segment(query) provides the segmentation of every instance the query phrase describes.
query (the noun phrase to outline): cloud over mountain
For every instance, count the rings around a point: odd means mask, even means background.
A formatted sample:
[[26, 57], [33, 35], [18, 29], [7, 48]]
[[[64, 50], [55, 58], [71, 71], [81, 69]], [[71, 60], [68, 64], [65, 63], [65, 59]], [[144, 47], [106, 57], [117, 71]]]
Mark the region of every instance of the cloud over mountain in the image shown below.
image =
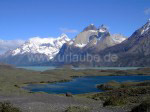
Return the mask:
[[24, 40], [1, 40], [0, 38], [0, 54], [2, 54], [9, 50], [11, 50], [15, 49], [20, 46], [24, 43]]

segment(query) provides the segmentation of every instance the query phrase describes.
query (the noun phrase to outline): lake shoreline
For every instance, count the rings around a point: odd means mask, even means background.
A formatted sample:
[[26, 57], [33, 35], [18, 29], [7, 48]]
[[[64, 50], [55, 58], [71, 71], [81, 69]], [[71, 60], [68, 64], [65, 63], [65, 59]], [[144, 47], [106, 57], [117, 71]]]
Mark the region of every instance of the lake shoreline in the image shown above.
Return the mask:
[[[68, 71], [71, 72], [68, 74], [72, 74], [72, 72], [74, 73], [75, 71], [75, 74], [71, 75], [69, 75], [69, 79], [62, 79], [61, 81], [61, 79], [57, 81], [49, 81], [33, 82], [28, 82], [24, 83], [25, 85], [30, 84], [50, 84], [62, 82], [67, 82], [72, 81], [73, 78], [85, 77], [92, 76], [149, 76], [150, 74], [150, 70], [147, 74], [147, 72], [143, 72], [144, 68], [140, 68], [136, 69], [123, 70], [111, 69], [104, 70], [94, 69], [77, 69], [79, 70], [71, 69], [59, 69], [47, 70], [40, 73], [42, 74], [46, 74], [44, 73], [49, 74], [56, 73], [57, 75], [57, 72], [60, 73], [60, 75], [62, 74], [64, 73], [63, 72]], [[94, 74], [90, 75], [92, 72], [90, 71], [93, 71], [93, 73]], [[61, 73], [59, 72], [62, 72], [63, 73]]]
[[[78, 94], [84, 94], [94, 92], [101, 92], [102, 90], [97, 89], [97, 85], [102, 84], [103, 84], [110, 81], [125, 82], [140, 82], [150, 80], [150, 77], [145, 75], [135, 75], [129, 76], [129, 75], [124, 76], [126, 75], [122, 76], [84, 76], [76, 78], [74, 78], [68, 81], [64, 81], [51, 83], [38, 83], [26, 84], [23, 88], [30, 91], [31, 92], [45, 92], [49, 94], [66, 94], [68, 92], [74, 95]], [[79, 92], [75, 91], [77, 90], [81, 92]], [[84, 91], [85, 88], [86, 91]], [[80, 87], [79, 85], [80, 83]], [[82, 92], [83, 90], [83, 93]]]
[[[22, 89], [19, 87], [26, 83], [33, 82], [31, 83], [49, 82], [47, 81], [54, 82], [58, 82], [62, 80], [72, 80], [73, 77], [78, 77], [91, 76], [115, 76], [113, 75], [120, 76], [125, 76], [131, 74], [131, 76], [134, 75], [143, 75], [150, 76], [150, 68], [143, 68], [135, 70], [89, 70], [91, 69], [85, 70], [72, 70], [68, 69], [56, 70], [49, 70], [41, 72], [37, 71], [23, 69], [2, 65], [4, 66], [0, 66], [0, 83], [1, 81], [0, 90], [0, 100], [3, 101], [9, 101], [13, 104], [14, 104], [18, 107], [19, 107], [24, 111], [22, 112], [30, 111], [34, 111], [40, 108], [43, 111], [48, 111], [44, 109], [49, 109], [56, 111], [58, 108], [60, 111], [67, 108], [71, 105], [79, 106], [83, 106], [96, 107], [91, 110], [97, 111], [100, 110], [107, 112], [111, 112], [110, 111], [110, 108], [101, 106], [103, 105], [102, 101], [94, 101], [93, 99], [85, 98], [86, 94], [85, 93], [82, 97], [75, 95], [72, 96], [74, 97], [69, 98], [64, 95], [49, 94], [41, 92], [37, 93], [33, 93]], [[111, 110], [117, 112], [126, 112], [126, 110], [121, 107], [115, 107], [111, 109]], [[31, 110], [28, 108], [26, 108], [30, 106]], [[90, 93], [93, 94], [95, 93]]]
[[[1, 91], [0, 93], [22, 94], [26, 93], [27, 94], [28, 92], [21, 89], [21, 87], [25, 85], [26, 84], [30, 84], [53, 83], [70, 81], [75, 77], [94, 76], [116, 76], [139, 75], [150, 75], [150, 68], [139, 68], [135, 70], [111, 70], [113, 69], [106, 70], [102, 70], [90, 69], [82, 70], [64, 69], [59, 69], [47, 70], [42, 72], [30, 70], [28, 70], [21, 68], [17, 68], [7, 65], [2, 65], [0, 68], [1, 72], [0, 73], [1, 78], [0, 81], [3, 82], [0, 87]], [[13, 75], [10, 75], [11, 74]], [[7, 82], [9, 83], [6, 83]], [[13, 91], [15, 92], [12, 92]]]

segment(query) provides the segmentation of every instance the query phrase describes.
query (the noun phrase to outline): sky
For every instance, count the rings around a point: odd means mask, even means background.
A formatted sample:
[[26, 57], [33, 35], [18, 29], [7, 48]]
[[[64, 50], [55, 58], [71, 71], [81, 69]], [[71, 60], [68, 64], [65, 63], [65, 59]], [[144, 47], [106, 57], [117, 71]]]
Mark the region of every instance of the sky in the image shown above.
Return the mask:
[[0, 39], [2, 43], [2, 41], [11, 40], [21, 42], [17, 40], [27, 40], [32, 37], [36, 36], [45, 37], [58, 37], [61, 33], [65, 33], [71, 38], [73, 38], [87, 26], [90, 24], [95, 24], [97, 27], [104, 23], [109, 29], [111, 33], [120, 33], [124, 35], [129, 37], [135, 30], [145, 24], [150, 17], [150, 0], [0, 0]]

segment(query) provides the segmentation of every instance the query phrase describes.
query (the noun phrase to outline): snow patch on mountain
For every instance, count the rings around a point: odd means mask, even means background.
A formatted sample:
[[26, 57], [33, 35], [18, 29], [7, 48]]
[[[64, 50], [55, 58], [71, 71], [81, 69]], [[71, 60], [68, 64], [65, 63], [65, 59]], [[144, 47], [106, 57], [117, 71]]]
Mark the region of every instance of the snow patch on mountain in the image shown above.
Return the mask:
[[87, 44], [77, 44], [74, 46], [81, 48], [85, 47]]
[[[98, 29], [93, 25], [95, 24], [91, 24], [85, 28], [84, 29], [82, 32], [77, 35], [74, 42], [74, 46], [81, 48], [85, 47], [85, 46], [89, 45], [88, 43], [95, 45], [100, 43], [101, 40], [101, 42], [105, 40], [107, 39], [105, 38], [109, 38], [110, 41], [111, 39], [110, 43], [111, 41], [110, 45], [113, 45], [118, 44], [122, 42], [128, 38], [125, 38], [123, 35], [119, 34], [110, 34], [109, 30], [108, 29], [105, 25], [102, 24]], [[92, 41], [94, 40], [96, 39], [96, 41]]]
[[148, 31], [150, 28], [150, 19], [148, 19], [148, 22], [143, 26], [141, 31], [141, 35]]
[[40, 54], [44, 54], [48, 56], [49, 58], [50, 59], [51, 59], [58, 53], [60, 48], [61, 48], [63, 44], [69, 41], [70, 41], [70, 40], [66, 34], [62, 34], [60, 37], [56, 38], [51, 38], [53, 37], [48, 38], [44, 38], [36, 37], [31, 38], [20, 47], [12, 51], [12, 56], [18, 55], [21, 54], [29, 53], [36, 54], [36, 53]]
[[126, 39], [123, 35], [119, 34], [112, 34], [111, 37], [116, 44], [118, 44], [126, 40], [127, 38]]

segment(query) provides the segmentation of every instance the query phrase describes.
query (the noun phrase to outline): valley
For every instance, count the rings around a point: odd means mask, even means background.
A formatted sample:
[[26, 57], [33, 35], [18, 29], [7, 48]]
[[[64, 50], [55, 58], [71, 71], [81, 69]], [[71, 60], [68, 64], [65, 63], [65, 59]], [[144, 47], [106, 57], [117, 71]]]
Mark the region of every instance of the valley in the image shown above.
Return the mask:
[[150, 0], [0, 0], [0, 112], [150, 112]]
[[[67, 97], [63, 94], [64, 95], [49, 94], [42, 92], [33, 93], [22, 88], [24, 86], [28, 84], [43, 84], [50, 83], [63, 82], [72, 80], [73, 77], [96, 76], [132, 76], [137, 75], [141, 76], [144, 75], [149, 76], [150, 72], [150, 68], [140, 68], [132, 70], [111, 70], [113, 69], [107, 70], [100, 70], [92, 69], [76, 70], [64, 68], [65, 69], [58, 69], [48, 70], [40, 72], [38, 71], [26, 70], [22, 68], [16, 68], [12, 66], [8, 65], [2, 65], [1, 63], [0, 68], [0, 82], [1, 80], [0, 89], [0, 96], [1, 94], [0, 100], [3, 101], [9, 101], [19, 108], [24, 112], [29, 111], [34, 111], [41, 112], [41, 110], [46, 111], [44, 112], [52, 111], [56, 111], [61, 112], [66, 109], [71, 105], [74, 106], [70, 109], [75, 108], [76, 110], [76, 107], [80, 109], [80, 107], [86, 108], [87, 106], [90, 111], [94, 110], [93, 111], [93, 112], [97, 111], [101, 112], [102, 111], [111, 112], [115, 111], [116, 112], [126, 112], [126, 111], [131, 109], [132, 107], [125, 108], [119, 107], [112, 108], [110, 107], [103, 107], [103, 103], [101, 100], [97, 101], [88, 98], [87, 95], [82, 95], [85, 96], [79, 95], [73, 95], [73, 97]], [[92, 105], [94, 105], [94, 109], [93, 107]], [[90, 93], [93, 94], [95, 93]]]

